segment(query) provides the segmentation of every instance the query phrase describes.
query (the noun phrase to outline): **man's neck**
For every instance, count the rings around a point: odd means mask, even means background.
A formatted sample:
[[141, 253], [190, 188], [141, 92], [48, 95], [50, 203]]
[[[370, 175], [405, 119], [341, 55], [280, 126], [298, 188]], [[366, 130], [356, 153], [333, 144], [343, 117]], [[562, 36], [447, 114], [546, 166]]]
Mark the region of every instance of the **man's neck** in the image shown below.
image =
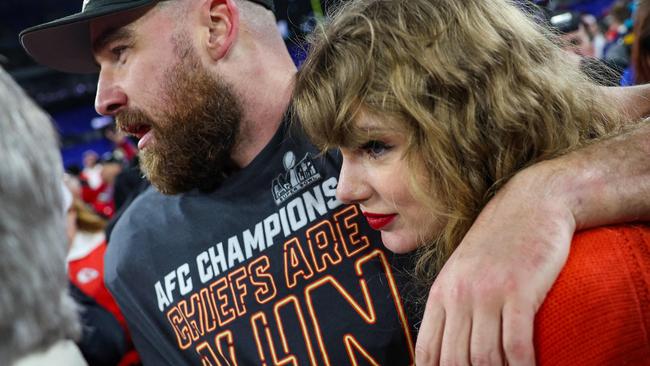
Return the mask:
[[[282, 123], [286, 112], [289, 107], [294, 85], [295, 73], [279, 73], [274, 75], [274, 81], [265, 83], [268, 86], [265, 93], [258, 93], [256, 98], [248, 98], [244, 100], [245, 106], [245, 111], [240, 132], [240, 137], [237, 144], [234, 149], [232, 157], [235, 163], [242, 169], [252, 162], [270, 141], [275, 134]], [[278, 76], [285, 74], [284, 78]]]

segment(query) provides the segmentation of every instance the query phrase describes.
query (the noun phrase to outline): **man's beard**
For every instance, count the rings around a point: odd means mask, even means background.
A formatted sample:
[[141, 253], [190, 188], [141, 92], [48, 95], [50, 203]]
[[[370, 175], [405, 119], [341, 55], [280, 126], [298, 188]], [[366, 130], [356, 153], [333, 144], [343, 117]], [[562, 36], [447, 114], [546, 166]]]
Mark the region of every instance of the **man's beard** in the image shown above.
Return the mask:
[[159, 191], [165, 194], [175, 194], [197, 189], [203, 192], [210, 192], [217, 188], [230, 173], [237, 168], [231, 158], [232, 151], [237, 141], [242, 115], [242, 108], [239, 100], [226, 82], [208, 73], [199, 62], [197, 57], [191, 53], [185, 54], [181, 61], [167, 72], [169, 79], [162, 85], [165, 96], [161, 104], [164, 111], [155, 123], [141, 109], [126, 109], [117, 116], [118, 127], [135, 123], [145, 123], [151, 125], [154, 141], [140, 153], [141, 168], [146, 176]]

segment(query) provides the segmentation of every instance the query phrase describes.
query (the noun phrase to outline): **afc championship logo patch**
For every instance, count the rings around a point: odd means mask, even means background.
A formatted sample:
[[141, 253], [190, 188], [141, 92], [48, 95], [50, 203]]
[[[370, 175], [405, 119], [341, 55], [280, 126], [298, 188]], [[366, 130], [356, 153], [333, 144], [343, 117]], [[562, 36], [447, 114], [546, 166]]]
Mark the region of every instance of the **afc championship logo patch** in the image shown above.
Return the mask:
[[306, 153], [300, 161], [296, 161], [296, 156], [292, 151], [288, 151], [283, 158], [283, 163], [285, 172], [277, 176], [272, 183], [272, 192], [275, 203], [279, 205], [300, 190], [321, 179], [321, 175], [317, 171], [312, 160], [310, 153]]

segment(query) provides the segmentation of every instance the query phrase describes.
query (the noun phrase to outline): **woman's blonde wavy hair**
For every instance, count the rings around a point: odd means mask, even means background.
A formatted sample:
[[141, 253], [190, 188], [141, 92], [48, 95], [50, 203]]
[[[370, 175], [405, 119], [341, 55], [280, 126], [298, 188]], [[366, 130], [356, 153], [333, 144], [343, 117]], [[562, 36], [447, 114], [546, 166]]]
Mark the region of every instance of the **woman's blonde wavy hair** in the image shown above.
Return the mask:
[[525, 11], [508, 0], [352, 0], [336, 10], [328, 23], [318, 27], [310, 40], [310, 55], [299, 72], [294, 97], [294, 111], [309, 137], [322, 149], [359, 146], [368, 139], [368, 131], [355, 130], [354, 122], [361, 110], [390, 122], [407, 136], [408, 146], [405, 160], [413, 171], [427, 171], [427, 184], [417, 184], [413, 178], [409, 181], [416, 196], [445, 218], [446, 226], [437, 238], [428, 238], [418, 257], [416, 273], [422, 284], [429, 285], [495, 191], [520, 170], [539, 161], [551, 158], [613, 132], [621, 125], [620, 118], [601, 92], [558, 47], [555, 35], [535, 23]]

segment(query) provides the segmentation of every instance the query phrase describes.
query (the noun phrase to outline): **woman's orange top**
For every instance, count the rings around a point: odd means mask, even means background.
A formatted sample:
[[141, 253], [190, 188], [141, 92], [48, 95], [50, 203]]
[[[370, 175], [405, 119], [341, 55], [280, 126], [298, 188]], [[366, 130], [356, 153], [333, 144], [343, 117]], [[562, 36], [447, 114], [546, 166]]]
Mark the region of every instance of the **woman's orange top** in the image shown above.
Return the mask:
[[554, 365], [589, 366], [650, 365], [650, 227], [646, 225], [602, 227], [578, 233], [574, 237], [568, 261], [536, 316], [535, 327], [535, 346], [538, 365]]

